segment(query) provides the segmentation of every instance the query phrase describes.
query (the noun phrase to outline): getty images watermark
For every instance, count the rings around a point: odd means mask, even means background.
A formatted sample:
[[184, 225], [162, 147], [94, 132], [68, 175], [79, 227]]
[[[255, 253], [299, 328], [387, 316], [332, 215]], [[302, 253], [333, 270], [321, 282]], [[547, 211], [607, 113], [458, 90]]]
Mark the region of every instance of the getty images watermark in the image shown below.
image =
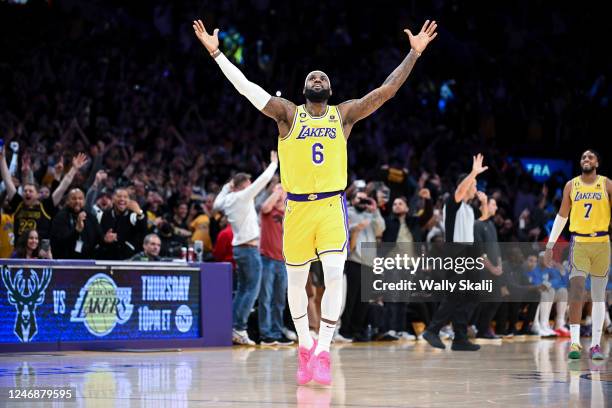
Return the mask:
[[[488, 243], [474, 244], [438, 243], [402, 243], [362, 244], [356, 252], [361, 262], [362, 301], [382, 300], [388, 302], [427, 301], [438, 302], [448, 296], [463, 296], [482, 302], [538, 302], [545, 297], [567, 298], [573, 259], [577, 255], [568, 244], [560, 243], [556, 245], [552, 262], [548, 262], [544, 255], [544, 243]], [[594, 244], [587, 252], [594, 254], [601, 252], [604, 257], [607, 253], [602, 244]], [[606, 295], [612, 299], [612, 290]], [[606, 299], [592, 299], [597, 302]]]
[[[485, 269], [485, 256], [473, 258], [468, 256], [446, 257], [420, 255], [416, 257], [405, 254], [395, 254], [391, 257], [374, 257], [372, 272], [376, 275], [383, 275], [385, 271], [402, 272], [414, 276], [419, 270], [430, 271], [435, 270], [449, 272], [461, 275], [468, 271], [481, 271]], [[492, 293], [493, 289], [493, 279], [483, 279], [476, 281], [468, 278], [459, 280], [445, 279], [436, 280], [433, 276], [416, 280], [402, 279], [398, 281], [386, 282], [382, 278], [373, 280], [373, 290], [378, 291], [440, 291], [444, 292], [467, 291], [485, 292]]]

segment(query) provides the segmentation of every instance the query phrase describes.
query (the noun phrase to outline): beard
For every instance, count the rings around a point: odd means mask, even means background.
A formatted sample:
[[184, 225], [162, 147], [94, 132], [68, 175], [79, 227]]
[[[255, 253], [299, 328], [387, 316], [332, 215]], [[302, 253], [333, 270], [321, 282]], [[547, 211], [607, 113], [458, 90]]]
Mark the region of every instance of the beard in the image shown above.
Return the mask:
[[358, 205], [354, 205], [355, 210], [360, 213], [365, 211], [366, 209], [365, 205], [357, 204]]
[[594, 166], [592, 167], [587, 168], [583, 167], [581, 169], [583, 174], [589, 175], [594, 173], [592, 172], [594, 172], [596, 168]]
[[330, 97], [331, 92], [330, 89], [325, 89], [321, 88], [320, 90], [316, 91], [313, 89], [306, 88], [304, 92], [305, 98], [309, 101], [315, 103], [319, 103], [327, 101]]

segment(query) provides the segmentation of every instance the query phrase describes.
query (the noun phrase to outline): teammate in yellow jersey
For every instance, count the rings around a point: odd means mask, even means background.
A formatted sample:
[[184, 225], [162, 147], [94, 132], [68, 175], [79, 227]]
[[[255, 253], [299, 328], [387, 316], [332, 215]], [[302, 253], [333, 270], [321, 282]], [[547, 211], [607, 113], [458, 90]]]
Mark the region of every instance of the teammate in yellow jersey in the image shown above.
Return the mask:
[[[299, 106], [281, 97], [273, 97], [260, 87], [247, 79], [219, 50], [218, 29], [209, 35], [200, 19], [193, 22], [195, 34], [235, 88], [263, 113], [277, 122], [279, 133], [278, 147], [283, 188], [289, 193], [284, 224], [283, 250], [288, 274], [288, 302], [299, 340], [297, 382], [303, 385], [312, 379], [321, 384], [331, 384], [329, 348], [341, 310], [343, 269], [347, 254], [348, 232], [344, 192], [347, 182], [347, 159], [346, 142], [355, 123], [373, 113], [396, 93], [407, 78], [420, 55], [436, 36], [436, 22], [427, 20], [417, 35], [406, 29], [411, 49], [399, 66], [390, 74], [383, 84], [361, 98], [347, 101], [336, 106], [327, 105], [332, 92], [330, 78], [322, 71], [312, 71], [306, 76], [303, 92], [307, 103]], [[323, 266], [325, 289], [321, 304], [321, 322], [317, 345], [310, 335], [307, 314], [308, 300], [305, 289], [310, 262], [319, 258]]]
[[546, 251], [546, 261], [550, 262], [552, 258], [552, 250], [569, 217], [571, 237], [569, 254], [570, 274], [570, 299], [569, 314], [571, 338], [569, 359], [579, 359], [581, 354], [580, 335], [580, 324], [583, 305], [582, 300], [585, 290], [585, 281], [588, 273], [591, 278], [592, 318], [592, 335], [590, 357], [597, 360], [605, 358], [600, 346], [606, 309], [605, 299], [610, 261], [610, 245], [609, 232], [611, 212], [612, 182], [607, 177], [596, 174], [601, 158], [595, 150], [586, 150], [581, 157], [582, 174], [567, 182], [564, 189], [562, 203], [553, 225]]

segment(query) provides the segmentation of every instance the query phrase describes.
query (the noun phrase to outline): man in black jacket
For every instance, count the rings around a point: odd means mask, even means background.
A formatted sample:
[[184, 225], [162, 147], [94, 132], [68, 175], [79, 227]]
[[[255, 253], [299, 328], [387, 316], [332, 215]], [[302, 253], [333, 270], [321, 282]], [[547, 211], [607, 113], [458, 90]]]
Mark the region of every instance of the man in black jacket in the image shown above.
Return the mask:
[[118, 188], [113, 195], [113, 207], [103, 213], [100, 224], [104, 235], [103, 241], [100, 247], [100, 259], [117, 260], [124, 260], [133, 256], [136, 252], [146, 233], [146, 226], [147, 226], [145, 214], [136, 201], [129, 198], [128, 191], [123, 188]]
[[402, 226], [406, 227], [408, 232], [411, 236], [411, 242], [424, 242], [423, 231], [424, 227], [433, 215], [433, 204], [429, 190], [424, 188], [419, 191], [419, 196], [424, 202], [424, 207], [417, 217], [407, 215], [409, 211], [408, 200], [404, 197], [399, 197], [394, 200], [392, 210], [393, 214], [386, 219], [386, 227], [381, 240], [386, 243], [401, 242], [405, 241], [400, 235], [400, 230], [404, 234]]
[[65, 208], [59, 211], [53, 219], [51, 225], [51, 243], [54, 256], [57, 259], [94, 259], [96, 249], [102, 238], [102, 233], [98, 222], [95, 216], [84, 209], [84, 194], [82, 190], [75, 188], [69, 191]]
[[[386, 248], [390, 251], [384, 256], [389, 257], [396, 253], [405, 253], [410, 256], [414, 256], [418, 248], [419, 243], [424, 242], [423, 229], [433, 215], [433, 203], [431, 199], [431, 195], [429, 189], [423, 188], [418, 193], [418, 197], [423, 200], [423, 207], [417, 214], [417, 216], [411, 216], [407, 197], [398, 197], [393, 201], [392, 214], [385, 220], [387, 227], [382, 236], [382, 240], [388, 248], [392, 242], [398, 244], [394, 249]], [[383, 332], [393, 331], [391, 334], [413, 331], [406, 324], [407, 304], [403, 302], [389, 302], [384, 304], [384, 317], [385, 323], [382, 329]], [[396, 274], [400, 272], [392, 271]]]

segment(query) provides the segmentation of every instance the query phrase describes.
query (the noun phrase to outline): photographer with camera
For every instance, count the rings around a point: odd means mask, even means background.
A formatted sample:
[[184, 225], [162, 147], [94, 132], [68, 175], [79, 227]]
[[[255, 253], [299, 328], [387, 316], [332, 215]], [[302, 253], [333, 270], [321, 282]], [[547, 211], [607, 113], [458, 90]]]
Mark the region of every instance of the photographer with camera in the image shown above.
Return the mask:
[[350, 203], [348, 210], [348, 217], [350, 236], [350, 250], [345, 270], [347, 281], [347, 291], [344, 311], [341, 318], [342, 324], [338, 333], [345, 338], [362, 337], [364, 332], [368, 308], [368, 303], [361, 302], [361, 270], [363, 266], [372, 268], [373, 260], [367, 254], [363, 253], [361, 245], [365, 243], [376, 243], [377, 238], [381, 237], [385, 229], [385, 221], [378, 208], [376, 200], [367, 196], [365, 191], [366, 185], [363, 180], [357, 180], [354, 185], [357, 191]]

